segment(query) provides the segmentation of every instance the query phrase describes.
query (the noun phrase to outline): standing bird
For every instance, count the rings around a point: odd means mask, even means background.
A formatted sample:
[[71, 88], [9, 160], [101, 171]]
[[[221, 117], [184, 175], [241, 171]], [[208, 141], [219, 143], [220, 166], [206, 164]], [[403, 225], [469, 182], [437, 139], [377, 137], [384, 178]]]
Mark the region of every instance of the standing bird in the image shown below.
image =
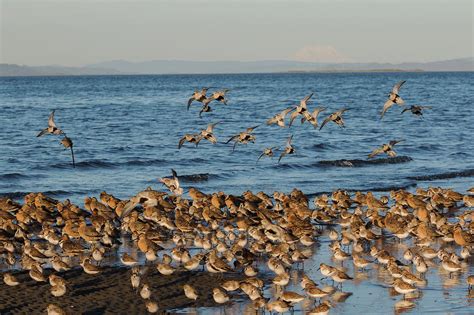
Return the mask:
[[258, 127], [258, 125], [256, 126], [245, 129], [247, 130], [231, 137], [226, 143], [226, 144], [232, 141], [236, 141], [235, 142], [233, 146], [232, 152], [234, 151], [237, 144], [237, 143], [241, 143], [245, 144], [249, 142], [255, 142], [256, 138], [254, 135], [252, 135], [253, 130]]
[[400, 87], [407, 81], [404, 80], [399, 82], [392, 88], [392, 90], [388, 97], [389, 97], [387, 101], [385, 102], [381, 115], [381, 119], [382, 119], [386, 111], [395, 104], [402, 105], [404, 104], [404, 100], [398, 95]]
[[380, 154], [384, 153], [391, 157], [395, 157], [396, 156], [396, 152], [393, 149], [394, 146], [404, 140], [393, 140], [388, 143], [389, 144], [384, 144], [378, 148], [372, 151], [373, 152], [368, 155], [368, 158], [372, 158], [377, 155]]
[[65, 135], [63, 139], [61, 140], [61, 144], [66, 148], [64, 149], [70, 148], [72, 157], [72, 162], [74, 169], [75, 167], [75, 161], [73, 147], [73, 143], [71, 139]]
[[342, 114], [349, 109], [346, 108], [344, 108], [340, 110], [333, 113], [326, 118], [319, 129], [320, 131], [325, 125], [326, 124], [331, 121], [344, 128], [345, 127], [344, 122], [342, 118]]
[[188, 111], [190, 107], [192, 102], [194, 101], [203, 102], [206, 98], [206, 94], [209, 88], [204, 87], [201, 91], [199, 91], [195, 90], [193, 94], [189, 100], [188, 99], [187, 109]]
[[257, 162], [264, 156], [273, 157], [274, 153], [273, 150], [277, 149], [277, 147], [268, 147], [270, 148], [265, 148], [262, 154], [258, 157]]
[[[298, 115], [303, 115], [303, 113], [307, 111], [307, 104], [313, 95], [315, 93], [312, 93], [310, 94], [300, 101], [300, 103], [296, 108], [295, 112], [292, 113], [290, 117], [289, 127], [291, 127], [292, 124]], [[304, 121], [305, 120], [302, 120], [302, 124]]]
[[202, 139], [203, 139], [207, 140], [213, 144], [216, 144], [217, 142], [217, 138], [214, 136], [213, 131], [214, 127], [221, 122], [215, 122], [217, 123], [209, 124], [208, 125], [206, 129], [201, 131], [199, 135], [199, 139], [196, 144], [196, 147]]
[[295, 148], [291, 145], [293, 135], [292, 135], [288, 138], [287, 143], [285, 149], [281, 154], [278, 160], [278, 163], [280, 163], [280, 161], [285, 155], [290, 154], [294, 154], [295, 152]]
[[287, 114], [295, 109], [297, 107], [290, 107], [286, 109], [275, 115], [266, 121], [267, 125], [269, 125], [276, 124], [281, 127], [285, 127], [285, 124], [284, 120]]
[[401, 114], [402, 114], [407, 111], [411, 111], [411, 113], [417, 116], [422, 116], [423, 114], [422, 110], [423, 111], [425, 109], [430, 109], [433, 107], [429, 106], [412, 105], [408, 108], [406, 108], [402, 110]]
[[223, 103], [223, 104], [227, 105], [227, 104], [228, 99], [225, 98], [226, 94], [226, 93], [230, 91], [230, 89], [224, 89], [212, 93], [211, 98], [214, 100], [216, 100]]
[[54, 118], [55, 110], [53, 110], [50, 115], [48, 119], [48, 127], [42, 130], [37, 136], [38, 137], [48, 134], [59, 135], [64, 134], [64, 132], [55, 125]]
[[165, 185], [173, 194], [177, 195], [181, 195], [183, 194], [183, 190], [180, 186], [180, 185], [177, 173], [176, 172], [174, 169], [171, 169], [172, 173], [172, 178], [160, 178], [159, 181]]

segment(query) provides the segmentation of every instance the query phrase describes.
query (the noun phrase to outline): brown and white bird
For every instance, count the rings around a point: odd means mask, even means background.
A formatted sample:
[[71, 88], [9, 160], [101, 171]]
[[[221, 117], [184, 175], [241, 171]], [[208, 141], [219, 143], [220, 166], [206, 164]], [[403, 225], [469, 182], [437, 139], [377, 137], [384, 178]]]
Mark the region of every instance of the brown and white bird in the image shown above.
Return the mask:
[[268, 147], [270, 148], [265, 148], [262, 154], [258, 157], [257, 162], [264, 156], [266, 156], [270, 157], [270, 158], [274, 156], [274, 150], [278, 148], [276, 147]]
[[199, 113], [199, 117], [202, 118], [202, 113], [205, 112], [211, 112], [212, 110], [212, 109], [209, 105], [209, 103], [214, 99], [210, 98], [204, 98], [202, 101], [202, 107]]
[[281, 154], [279, 158], [278, 163], [279, 163], [282, 158], [286, 155], [290, 154], [294, 154], [295, 153], [295, 149], [291, 143], [292, 141], [293, 135], [292, 135], [288, 138], [287, 143], [285, 149]]
[[319, 129], [320, 130], [329, 122], [331, 121], [344, 128], [345, 127], [343, 117], [342, 119], [342, 114], [349, 109], [346, 108], [344, 108], [331, 114], [324, 120]]
[[399, 105], [403, 105], [404, 101], [398, 94], [401, 87], [406, 81], [405, 80], [398, 82], [392, 89], [392, 90], [388, 96], [388, 100], [384, 103], [383, 109], [381, 113], [381, 119], [382, 119], [386, 111], [395, 104]]
[[179, 149], [183, 146], [185, 142], [193, 143], [197, 146], [201, 139], [201, 138], [200, 134], [185, 134], [179, 141], [178, 145], [178, 149]]
[[226, 97], [226, 93], [230, 91], [230, 89], [224, 89], [217, 91], [213, 92], [211, 96], [209, 97], [212, 98], [214, 100], [216, 100], [223, 103], [223, 104], [227, 105], [228, 98], [227, 100]]
[[404, 140], [393, 140], [386, 144], [385, 144], [374, 150], [368, 155], [368, 158], [372, 158], [379, 154], [385, 153], [386, 154], [390, 157], [394, 157], [396, 156], [396, 152], [393, 149], [394, 146]]
[[193, 94], [189, 100], [188, 99], [187, 109], [188, 111], [193, 101], [203, 102], [206, 98], [206, 94], [209, 88], [207, 87], [205, 87], [200, 91], [195, 90]]
[[326, 109], [326, 108], [323, 107], [321, 108], [318, 107], [311, 113], [308, 111], [303, 112], [302, 124], [305, 121], [307, 121], [314, 126], [315, 129], [318, 125], [318, 123], [317, 119], [320, 113]]
[[73, 148], [73, 143], [71, 139], [69, 137], [65, 136], [64, 137], [60, 142], [64, 147], [65, 149], [70, 148], [71, 152], [72, 160], [73, 167], [75, 168], [75, 160]]
[[283, 128], [284, 126], [285, 128], [285, 121], [284, 121], [287, 114], [292, 111], [295, 110], [296, 107], [289, 107], [267, 120], [266, 124], [269, 125], [275, 124]]
[[159, 181], [165, 185], [173, 194], [177, 195], [181, 195], [183, 194], [183, 190], [180, 186], [178, 176], [175, 170], [171, 168], [172, 173], [172, 177], [171, 178], [163, 177], [165, 178], [160, 178]]
[[[303, 117], [303, 113], [307, 111], [307, 105], [314, 93], [312, 93], [310, 94], [300, 101], [300, 103], [295, 109], [297, 110], [291, 114], [289, 123], [289, 127], [291, 127], [292, 124], [298, 115], [302, 115]], [[302, 119], [302, 124], [304, 121], [304, 119]]]
[[59, 135], [64, 134], [64, 133], [61, 129], [56, 126], [54, 119], [55, 110], [53, 110], [50, 115], [48, 119], [48, 127], [42, 130], [37, 136], [38, 137], [42, 136], [46, 134]]
[[196, 146], [198, 145], [200, 141], [204, 139], [207, 140], [213, 144], [216, 144], [217, 142], [217, 138], [214, 136], [213, 131], [215, 126], [221, 122], [215, 122], [217, 123], [209, 124], [208, 125], [206, 129], [201, 131], [199, 135], [200, 139], [199, 140], [196, 144]]
[[433, 107], [429, 106], [413, 105], [411, 105], [411, 106], [402, 110], [401, 114], [402, 114], [407, 111], [411, 111], [411, 113], [417, 116], [422, 116], [423, 114], [423, 110], [426, 109], [430, 109]]
[[235, 141], [233, 146], [233, 150], [231, 151], [234, 151], [237, 144], [238, 143], [247, 144], [245, 143], [251, 142], [255, 142], [256, 138], [252, 133], [257, 126], [259, 125], [252, 127], [246, 129], [245, 131], [231, 137], [226, 143], [226, 144], [232, 141]]

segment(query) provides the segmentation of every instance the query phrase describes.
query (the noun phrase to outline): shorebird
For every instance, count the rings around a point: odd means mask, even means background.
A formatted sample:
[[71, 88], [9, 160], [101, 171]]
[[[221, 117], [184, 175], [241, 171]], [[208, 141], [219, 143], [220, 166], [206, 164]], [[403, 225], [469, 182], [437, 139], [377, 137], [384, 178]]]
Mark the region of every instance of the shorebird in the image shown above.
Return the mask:
[[204, 139], [207, 140], [213, 144], [215, 144], [217, 143], [217, 139], [214, 134], [213, 131], [216, 125], [220, 123], [221, 122], [215, 122], [217, 123], [208, 124], [207, 128], [203, 130], [200, 131], [199, 138], [196, 144], [196, 147], [200, 142], [200, 141]]
[[247, 144], [245, 143], [251, 142], [255, 142], [256, 138], [252, 133], [257, 126], [259, 125], [252, 127], [246, 129], [245, 131], [231, 137], [226, 143], [226, 144], [232, 141], [235, 141], [233, 147], [232, 151], [234, 151], [237, 144], [238, 143]]
[[349, 109], [346, 108], [344, 108], [340, 110], [333, 113], [326, 118], [321, 125], [322, 126], [318, 129], [320, 130], [329, 122], [331, 121], [344, 128], [345, 127], [344, 122], [342, 118], [342, 114]]
[[190, 107], [192, 102], [194, 101], [203, 102], [206, 98], [206, 94], [209, 88], [207, 87], [205, 87], [200, 91], [195, 90], [193, 94], [189, 100], [188, 99], [187, 109], [188, 111]]
[[180, 186], [178, 176], [175, 170], [171, 168], [172, 174], [172, 178], [166, 178], [168, 177], [161, 178], [158, 180], [162, 183], [174, 194], [180, 196], [178, 195], [182, 195], [184, 191], [183, 190]]
[[204, 98], [202, 101], [202, 107], [199, 113], [199, 117], [202, 118], [202, 113], [205, 112], [211, 112], [212, 110], [212, 109], [209, 105], [209, 103], [214, 99], [210, 98]]
[[396, 156], [396, 152], [393, 149], [394, 146], [404, 140], [393, 140], [388, 143], [389, 144], [384, 144], [378, 148], [372, 151], [368, 156], [368, 158], [372, 158], [376, 156], [377, 155], [384, 153], [388, 155], [390, 157], [394, 157]]
[[50, 115], [48, 119], [48, 127], [42, 130], [37, 136], [38, 137], [42, 136], [46, 134], [59, 135], [64, 134], [64, 132], [56, 126], [54, 119], [55, 110], [53, 110]]
[[304, 111], [303, 114], [302, 122], [307, 121], [311, 124], [312, 124], [315, 129], [318, 125], [318, 123], [317, 119], [319, 115], [321, 112], [326, 110], [327, 109], [323, 107], [321, 108], [317, 108], [311, 113], [308, 111]]
[[405, 295], [409, 293], [413, 292], [417, 290], [416, 287], [415, 287], [410, 284], [406, 282], [401, 279], [395, 279], [395, 281], [393, 283], [393, 287], [397, 293], [403, 294], [405, 300]]
[[198, 295], [195, 289], [191, 285], [187, 284], [186, 283], [183, 287], [184, 292], [186, 297], [189, 299], [196, 300], [198, 297]]
[[219, 288], [214, 288], [213, 291], [213, 298], [216, 303], [221, 304], [228, 302], [230, 298], [229, 297], [226, 293]]
[[287, 114], [295, 109], [297, 107], [290, 107], [286, 109], [275, 115], [274, 116], [267, 120], [266, 124], [269, 125], [275, 124], [281, 127], [285, 127], [285, 122], [284, 120]]
[[179, 149], [183, 146], [185, 142], [194, 143], [196, 144], [196, 147], [201, 139], [200, 134], [185, 134], [179, 141], [178, 145], [178, 149]]
[[262, 154], [258, 157], [257, 162], [264, 156], [273, 157], [274, 153], [273, 149], [274, 150], [278, 148], [279, 147], [268, 147], [270, 148], [265, 148]]
[[211, 96], [209, 97], [212, 98], [214, 100], [216, 100], [223, 103], [223, 104], [227, 105], [227, 103], [228, 99], [225, 98], [226, 94], [226, 93], [230, 91], [230, 89], [224, 89], [217, 91], [213, 92]]
[[285, 149], [281, 154], [278, 160], [278, 164], [282, 158], [286, 155], [290, 154], [294, 154], [296, 152], [294, 147], [293, 147], [291, 143], [292, 141], [293, 135], [292, 135], [288, 138], [287, 143]]
[[423, 114], [422, 110], [423, 111], [425, 109], [430, 109], [433, 107], [429, 106], [412, 105], [408, 108], [406, 108], [402, 110], [401, 114], [402, 114], [407, 111], [411, 111], [411, 113], [417, 116], [422, 116]]
[[294, 108], [295, 110], [296, 111], [292, 113], [290, 117], [289, 126], [290, 128], [295, 118], [299, 115], [303, 116], [301, 123], [303, 123], [305, 121], [304, 114], [307, 110], [307, 105], [314, 93], [308, 94], [305, 98], [300, 101], [299, 105]]
[[332, 305], [330, 302], [331, 301], [323, 301], [322, 303], [317, 306], [313, 309], [308, 312], [307, 315], [327, 315], [329, 312]]
[[399, 105], [403, 105], [404, 101], [398, 94], [401, 87], [406, 81], [405, 80], [398, 82], [392, 89], [388, 97], [388, 100], [384, 103], [383, 109], [381, 113], [381, 119], [382, 119], [386, 111], [395, 104]]
[[64, 137], [61, 141], [61, 143], [64, 147], [65, 149], [70, 148], [72, 158], [72, 162], [74, 169], [75, 167], [75, 161], [73, 147], [73, 143], [71, 139], [69, 137], [65, 136]]

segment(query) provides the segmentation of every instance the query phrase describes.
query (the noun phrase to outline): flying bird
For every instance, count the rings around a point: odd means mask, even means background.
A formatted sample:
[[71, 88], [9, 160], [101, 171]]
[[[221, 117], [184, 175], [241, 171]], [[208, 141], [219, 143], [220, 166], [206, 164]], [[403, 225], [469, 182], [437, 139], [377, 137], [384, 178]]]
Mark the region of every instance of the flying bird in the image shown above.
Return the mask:
[[214, 99], [210, 98], [205, 98], [202, 102], [203, 105], [199, 113], [199, 117], [202, 118], [202, 113], [205, 112], [211, 112], [212, 110], [212, 109], [209, 105], [209, 103]]
[[[303, 113], [307, 111], [307, 104], [310, 100], [314, 93], [312, 93], [310, 94], [300, 101], [300, 103], [296, 108], [295, 112], [292, 113], [290, 117], [289, 126], [290, 127], [298, 115], [303, 115]], [[302, 120], [302, 124], [304, 121], [305, 120]]]
[[402, 110], [401, 114], [402, 114], [407, 111], [411, 111], [411, 113], [417, 116], [422, 116], [423, 114], [422, 110], [423, 111], [425, 109], [430, 109], [433, 107], [429, 106], [412, 105], [408, 108], [406, 108]]
[[189, 100], [188, 99], [187, 109], [188, 111], [193, 101], [203, 102], [206, 98], [206, 94], [209, 88], [207, 87], [205, 87], [200, 91], [195, 90], [193, 94]]
[[196, 147], [201, 139], [200, 134], [186, 134], [179, 140], [178, 149], [179, 149], [183, 146], [185, 142], [195, 143], [196, 145]]
[[226, 93], [230, 91], [230, 89], [224, 89], [222, 90], [221, 90], [214, 92], [213, 93], [210, 98], [211, 98], [214, 100], [216, 100], [223, 103], [223, 104], [227, 105], [228, 98], [227, 100], [226, 97]]
[[284, 120], [287, 114], [295, 109], [297, 107], [289, 107], [267, 120], [267, 125], [270, 125], [275, 124], [281, 127], [285, 127], [285, 122]]
[[61, 141], [61, 143], [64, 147], [65, 149], [70, 148], [71, 152], [72, 160], [73, 167], [75, 168], [75, 161], [73, 147], [73, 143], [71, 139], [69, 137], [65, 136], [64, 137]]
[[402, 105], [404, 104], [404, 101], [398, 94], [401, 87], [406, 81], [405, 80], [398, 82], [392, 89], [388, 96], [389, 98], [385, 103], [383, 109], [381, 113], [381, 119], [382, 119], [386, 111], [395, 104]]
[[319, 115], [322, 111], [326, 110], [327, 109], [323, 107], [321, 108], [317, 108], [311, 113], [308, 111], [304, 111], [303, 113], [303, 117], [301, 120], [303, 124], [305, 122], [303, 121], [308, 121], [315, 129], [318, 125], [318, 123], [317, 119]]
[[247, 144], [245, 143], [251, 142], [255, 142], [256, 138], [252, 133], [254, 129], [258, 127], [258, 124], [257, 126], [251, 127], [246, 129], [245, 131], [231, 137], [226, 143], [226, 144], [232, 141], [236, 141], [235, 142], [233, 146], [232, 152], [234, 151], [237, 144], [238, 143]]
[[290, 154], [294, 154], [296, 152], [294, 147], [293, 147], [291, 143], [292, 141], [293, 135], [292, 135], [288, 138], [287, 143], [285, 149], [281, 154], [278, 160], [278, 163], [280, 163], [280, 160], [286, 155]]
[[372, 158], [377, 155], [379, 154], [383, 154], [384, 153], [391, 157], [395, 157], [396, 156], [396, 152], [393, 149], [394, 146], [404, 140], [393, 140], [388, 143], [389, 144], [384, 144], [378, 148], [372, 151], [373, 152], [368, 155], [368, 158]]
[[268, 147], [270, 148], [265, 148], [262, 154], [258, 157], [257, 162], [258, 164], [258, 162], [263, 156], [267, 156], [271, 158], [272, 157], [274, 156], [274, 151], [272, 151], [278, 148], [276, 147]]
[[202, 139], [203, 139], [207, 140], [213, 144], [216, 144], [217, 142], [217, 138], [214, 136], [213, 131], [215, 126], [221, 122], [215, 122], [217, 123], [209, 124], [208, 124], [207, 128], [201, 131], [199, 135], [199, 139], [196, 144], [196, 147]]
[[48, 127], [42, 130], [37, 136], [38, 137], [48, 134], [59, 135], [64, 134], [64, 132], [56, 126], [54, 119], [55, 110], [53, 110], [50, 115], [48, 119]]
[[174, 194], [179, 196], [183, 194], [183, 190], [180, 186], [178, 176], [175, 170], [171, 168], [172, 173], [172, 177], [171, 178], [165, 177], [158, 180], [162, 183]]
[[342, 119], [342, 114], [349, 109], [346, 108], [344, 108], [331, 114], [324, 120], [319, 129], [320, 130], [329, 122], [331, 121], [344, 128], [345, 127], [343, 117]]

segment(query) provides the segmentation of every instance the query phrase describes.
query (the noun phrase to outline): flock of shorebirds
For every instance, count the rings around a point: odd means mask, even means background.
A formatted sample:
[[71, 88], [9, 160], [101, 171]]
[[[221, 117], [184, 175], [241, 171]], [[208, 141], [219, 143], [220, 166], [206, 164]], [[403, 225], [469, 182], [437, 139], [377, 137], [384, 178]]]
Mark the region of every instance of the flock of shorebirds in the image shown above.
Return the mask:
[[[266, 121], [266, 125], [276, 125], [283, 128], [286, 127], [285, 120], [286, 116], [291, 115], [287, 127], [291, 127], [294, 121], [299, 117], [302, 124], [307, 122], [320, 130], [327, 124], [332, 122], [341, 127], [345, 127], [345, 123], [343, 119], [343, 115], [349, 108], [343, 108], [334, 112], [327, 116], [319, 127], [318, 116], [327, 109], [323, 107], [317, 107], [312, 111], [308, 109], [308, 105], [312, 100], [314, 93], [311, 93], [299, 101], [298, 105], [291, 106], [276, 114]], [[194, 102], [199, 102], [203, 105], [198, 115], [202, 118], [202, 113], [213, 111], [210, 105], [213, 101], [222, 103], [227, 105], [228, 101], [226, 95], [231, 89], [226, 89], [215, 91], [209, 97], [207, 94], [209, 87], [204, 87], [200, 91], [196, 90], [188, 101], [187, 108], [189, 110]], [[186, 133], [178, 141], [178, 150], [187, 142], [192, 143], [197, 147], [202, 140], [206, 140], [213, 144], [218, 142], [217, 138], [214, 134], [214, 129], [219, 122], [208, 124], [206, 129], [201, 130], [197, 133]], [[74, 167], [74, 161], [73, 144], [71, 139], [65, 136], [64, 132], [54, 123], [54, 111], [49, 115], [48, 127], [39, 133], [38, 137], [45, 134], [60, 135], [64, 135], [63, 140], [61, 142], [65, 148], [70, 148]], [[232, 150], [233, 152], [238, 144], [255, 143], [256, 137], [253, 132], [259, 125], [247, 128], [238, 134], [231, 136], [225, 143], [234, 142]], [[391, 90], [381, 112], [381, 120], [387, 111], [395, 104], [403, 106], [405, 103], [399, 94], [399, 90], [406, 81], [400, 81]], [[380, 154], [386, 154], [391, 157], [395, 156], [394, 145], [403, 140], [393, 140], [373, 150], [368, 156], [370, 159]], [[284, 156], [294, 154], [296, 150], [292, 143], [293, 136], [290, 135], [279, 157], [278, 164]], [[417, 116], [422, 116], [425, 109], [432, 108], [428, 106], [412, 105], [409, 107], [405, 107], [401, 113], [408, 111]], [[273, 157], [276, 150], [280, 150], [281, 146], [266, 147], [258, 157], [257, 162], [264, 156]]]
[[[38, 192], [25, 195], [23, 205], [7, 198], [0, 198], [0, 266], [9, 266], [3, 273], [4, 284], [14, 287], [21, 283], [14, 270], [25, 270], [35, 282], [49, 282], [52, 297], [67, 296], [71, 289], [62, 274], [72, 268], [82, 268], [87, 275], [98, 275], [105, 269], [101, 264], [105, 257], [115, 255], [122, 239], [129, 238], [138, 255], [123, 253], [120, 257], [122, 264], [131, 268], [130, 282], [150, 313], [160, 312], [160, 301], [154, 298], [153, 285], [147, 276], [152, 272], [159, 272], [164, 278], [179, 270], [193, 271], [203, 268], [210, 273], [235, 273], [239, 278], [212, 284], [212, 297], [216, 304], [226, 304], [235, 296], [248, 298], [256, 311], [285, 312], [293, 309], [297, 303], [312, 302], [306, 314], [327, 314], [335, 304], [344, 301], [343, 283], [354, 279], [343, 265], [345, 261], [351, 261], [355, 269], [365, 273], [375, 269], [384, 271], [390, 279], [388, 286], [395, 292], [404, 296], [395, 307], [409, 308], [414, 306], [417, 295], [428, 284], [425, 275], [431, 268], [455, 277], [465, 272], [474, 244], [474, 187], [462, 194], [449, 189], [436, 188], [418, 189], [413, 193], [403, 190], [392, 190], [389, 196], [376, 197], [371, 192], [351, 194], [341, 190], [315, 197], [312, 201], [302, 192], [295, 189], [288, 195], [277, 191], [272, 195], [248, 191], [239, 196], [219, 192], [207, 194], [191, 187], [186, 198], [177, 173], [172, 169], [172, 176], [159, 179], [169, 192], [147, 189], [127, 200], [121, 200], [103, 191], [98, 198], [86, 197], [83, 208], [68, 201], [58, 201]], [[297, 117], [317, 127], [317, 117], [325, 108], [317, 108], [311, 112], [307, 106], [313, 94], [309, 94], [296, 106], [288, 108], [269, 119], [266, 124], [285, 127], [285, 117], [290, 114], [289, 127]], [[323, 279], [315, 279], [310, 269], [298, 268], [313, 257], [314, 245], [322, 235], [331, 239], [332, 264], [317, 264]], [[207, 88], [195, 92], [188, 102], [188, 110], [194, 101], [203, 103], [199, 114], [210, 111], [211, 100], [227, 104], [226, 90], [218, 91], [207, 97]], [[179, 142], [179, 148], [186, 142], [198, 144], [204, 139], [216, 144], [217, 140], [213, 132], [216, 122], [197, 134], [186, 134]], [[48, 127], [38, 134], [63, 135], [61, 143], [70, 150], [74, 160], [72, 140], [54, 123], [54, 112], [49, 116]], [[404, 104], [398, 93], [405, 81], [400, 81], [392, 90], [382, 112], [382, 117], [391, 106]], [[227, 142], [246, 143], [255, 141], [254, 126], [230, 138]], [[192, 301], [207, 297], [208, 293], [200, 291], [187, 282], [183, 287], [183, 294]], [[341, 109], [329, 115], [318, 129], [332, 122], [344, 128], [343, 113], [348, 109]], [[395, 157], [394, 147], [400, 140], [393, 140], [370, 153], [369, 158], [383, 153]], [[384, 246], [394, 240], [404, 241], [407, 248], [401, 257]], [[47, 308], [48, 314], [65, 314], [69, 311], [52, 302]], [[295, 152], [291, 135], [279, 159]], [[422, 116], [423, 106], [412, 106], [403, 110]], [[276, 147], [268, 147], [257, 159], [272, 155]], [[469, 292], [474, 285], [474, 275], [468, 275], [467, 282]], [[301, 285], [301, 289], [289, 289], [290, 280]]]

